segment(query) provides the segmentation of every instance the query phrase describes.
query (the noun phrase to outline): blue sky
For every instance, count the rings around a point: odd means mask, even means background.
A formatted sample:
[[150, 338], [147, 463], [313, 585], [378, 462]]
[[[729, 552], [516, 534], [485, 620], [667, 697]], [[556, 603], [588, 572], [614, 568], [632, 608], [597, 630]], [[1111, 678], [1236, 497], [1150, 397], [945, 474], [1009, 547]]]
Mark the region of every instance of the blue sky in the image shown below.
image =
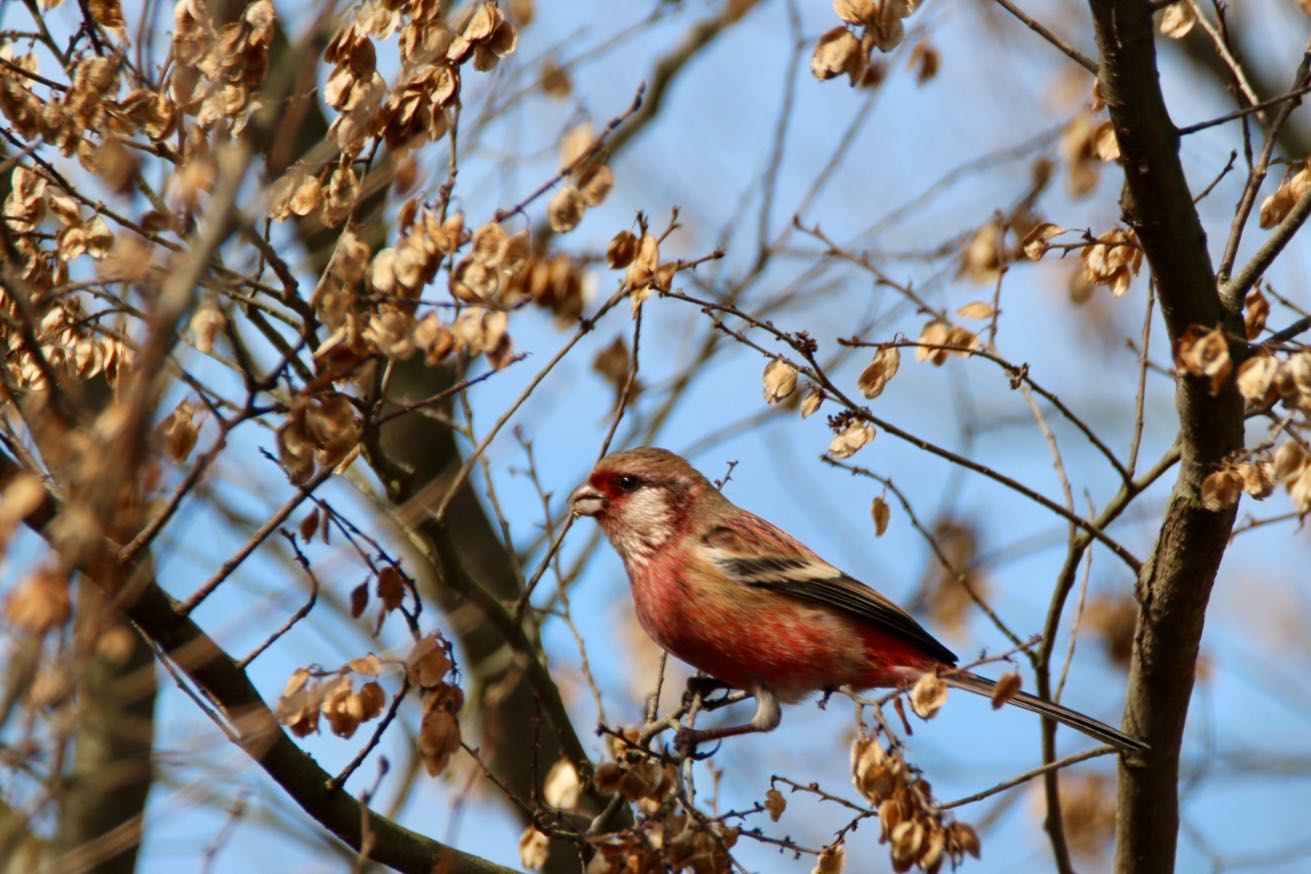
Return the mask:
[[[809, 42], [836, 22], [827, 3], [797, 4], [805, 46], [793, 66], [786, 3], [764, 3], [693, 62], [666, 96], [664, 115], [613, 161], [617, 189], [563, 242], [572, 250], [598, 250], [641, 209], [661, 228], [675, 206], [684, 226], [665, 244], [668, 255], [696, 258], [727, 239], [727, 258], [699, 272], [715, 290], [739, 277], [755, 254], [759, 199], [785, 82], [796, 87], [769, 224], [771, 237], [787, 226], [847, 126], [859, 117], [853, 148], [800, 218], [879, 260], [883, 268], [949, 310], [993, 292], [955, 277], [954, 264], [905, 257], [977, 227], [1022, 191], [1033, 155], [1057, 155], [1054, 142], [964, 177], [873, 236], [864, 233], [953, 169], [985, 154], [1031, 141], [1073, 115], [1089, 84], [1064, 58], [1013, 23], [970, 6], [929, 3], [908, 21], [942, 52], [942, 73], [923, 87], [898, 68], [866, 109], [866, 93], [809, 76]], [[1306, 769], [1236, 771], [1235, 760], [1301, 756], [1311, 711], [1305, 644], [1307, 536], [1286, 524], [1257, 530], [1236, 540], [1220, 571], [1203, 646], [1210, 677], [1198, 687], [1184, 751], [1184, 772], [1210, 775], [1188, 782], [1179, 871], [1208, 870], [1203, 843], [1232, 858], [1287, 847], [1311, 798]], [[766, 361], [748, 348], [726, 347], [700, 369], [656, 438], [716, 476], [736, 460], [729, 497], [801, 538], [830, 560], [897, 600], [909, 599], [930, 557], [898, 506], [887, 536], [875, 541], [867, 509], [878, 487], [818, 462], [830, 436], [821, 414], [804, 421], [786, 411], [747, 429], [763, 408], [759, 377]], [[163, 679], [161, 749], [183, 784], [156, 786], [142, 867], [149, 872], [193, 868], [225, 817], [196, 796], [249, 794], [252, 811], [214, 859], [215, 872], [338, 870], [338, 860], [259, 821], [259, 813], [287, 802]], [[1143, 277], [1124, 299], [1074, 308], [1063, 292], [1070, 264], [1018, 265], [1004, 280], [1000, 349], [1126, 449], [1135, 377], [1134, 356], [1102, 333], [1136, 335], [1146, 298]], [[599, 124], [627, 107], [638, 84], [703, 13], [688, 3], [622, 44], [572, 68], [576, 92], [569, 102], [533, 99], [495, 119], [462, 163], [458, 198], [475, 226], [551, 176], [558, 135], [585, 114]], [[1065, 531], [1051, 513], [884, 434], [853, 459], [905, 487], [923, 519], [949, 506], [975, 523], [989, 552], [1051, 534], [1058, 547], [1028, 551], [987, 569], [997, 607], [1009, 624], [1026, 635], [1040, 630]], [[1060, 494], [1046, 445], [1002, 371], [975, 360], [933, 368], [904, 358], [901, 371], [872, 409], [898, 426], [973, 456], [1055, 498]], [[616, 309], [545, 382], [513, 421], [530, 439], [555, 511], [589, 468], [608, 424], [610, 389], [587, 366], [596, 351], [633, 329], [625, 306]], [[944, 800], [976, 791], [1037, 764], [1038, 720], [956, 694], [934, 721], [916, 724], [910, 755]], [[851, 707], [837, 700], [823, 713], [807, 702], [790, 708], [778, 733], [729, 741], [716, 756], [723, 810], [763, 798], [770, 773], [784, 774], [854, 798], [847, 773]], [[603, 545], [569, 594], [612, 720], [637, 720], [626, 582], [617, 558]], [[838, 337], [915, 336], [923, 322], [857, 270], [829, 267], [803, 302], [769, 314], [785, 330], [807, 329], [832, 354]], [[465, 87], [466, 120], [477, 112], [480, 93], [504, 86], [516, 63], [576, 57], [648, 15], [647, 4], [542, 3], [512, 62], [493, 75], [469, 73]], [[515, 867], [519, 827], [491, 792], [481, 791], [451, 815], [459, 785], [419, 778], [398, 814], [411, 827]], [[201, 623], [234, 652], [242, 652], [297, 608], [304, 592], [285, 566], [261, 553], [199, 613]], [[654, 298], [645, 308], [637, 423], [653, 413], [709, 327], [693, 306]], [[315, 661], [329, 665], [404, 641], [396, 626], [379, 639], [326, 617], [300, 627], [255, 664], [254, 680], [272, 702], [293, 667]], [[477, 428], [492, 422], [569, 337], [541, 314], [525, 310], [510, 321], [515, 346], [531, 356], [471, 392]], [[984, 856], [967, 871], [1043, 872], [1052, 868], [1035, 799], [1022, 790], [984, 835]], [[161, 549], [160, 576], [182, 595], [243, 538], [200, 512], [173, 524]], [[286, 494], [277, 470], [255, 451], [274, 448], [272, 432], [243, 430], [222, 468], [222, 493], [257, 519]], [[518, 544], [532, 543], [542, 518], [509, 428], [487, 451], [494, 483]], [[1124, 677], [1085, 639], [1073, 668], [1064, 703], [1118, 723]], [[1058, 181], [1040, 203], [1045, 218], [1070, 227], [1106, 231], [1117, 221], [1118, 169], [1109, 166], [1092, 198], [1071, 202]], [[1162, 49], [1166, 100], [1180, 125], [1230, 108], [1168, 49]], [[1072, 428], [1052, 419], [1081, 505], [1107, 499], [1115, 478]], [[1306, 28], [1298, 13], [1264, 3], [1252, 26], [1271, 51], [1259, 61], [1290, 73], [1301, 44], [1280, 29]], [[791, 251], [760, 276], [743, 305], [750, 311], [797, 280], [816, 260], [814, 241], [794, 234]], [[1237, 143], [1231, 124], [1186, 139], [1182, 152], [1196, 189], [1211, 181]], [[819, 846], [845, 821], [831, 807], [795, 800], [775, 833]], [[1170, 383], [1152, 378], [1143, 456], [1149, 463], [1169, 445], [1174, 426]], [[1147, 554], [1164, 490], [1157, 488], [1115, 533], [1139, 555]], [[580, 661], [572, 635], [557, 621], [543, 629], [553, 671], [570, 684]], [[848, 838], [849, 870], [885, 870], [887, 854], [868, 825]], [[1216, 252], [1241, 181], [1231, 175], [1202, 206]], [[1304, 305], [1307, 244], [1300, 238], [1270, 279]], [[963, 655], [1005, 648], [1005, 639], [978, 617], [950, 644]], [[1106, 551], [1097, 550], [1091, 574], [1092, 592], [1123, 592], [1132, 580]], [[325, 580], [338, 570], [338, 598], [358, 581], [338, 545], [311, 553]], [[1045, 3], [1032, 11], [1067, 26], [1075, 42], [1092, 51], [1082, 10]], [[306, 744], [329, 770], [348, 761], [361, 742], [322, 737]], [[784, 870], [773, 848], [742, 842], [742, 860], [754, 871]], [[574, 694], [579, 732], [598, 754], [589, 695]], [[868, 356], [850, 355], [832, 371], [850, 391]], [[1239, 512], [1268, 516], [1290, 509], [1279, 493]], [[345, 506], [362, 506], [350, 486], [338, 482], [324, 494]], [[565, 543], [566, 559], [577, 556], [592, 532], [584, 522]], [[385, 746], [393, 764], [403, 759], [406, 739], [394, 730]], [[598, 301], [615, 288], [616, 274], [600, 271], [595, 278]], [[1262, 870], [1297, 871], [1305, 860], [1270, 858]], [[992, 800], [958, 811], [967, 823], [988, 816]], [[1158, 319], [1153, 346], [1155, 361], [1169, 362]], [[1089, 742], [1062, 731], [1061, 751], [1085, 749]], [[350, 784], [356, 793], [374, 778], [371, 760]], [[283, 3], [278, 12], [295, 23], [309, 8]], [[527, 156], [506, 172], [506, 153]], [[1108, 759], [1081, 768], [1111, 772]]]

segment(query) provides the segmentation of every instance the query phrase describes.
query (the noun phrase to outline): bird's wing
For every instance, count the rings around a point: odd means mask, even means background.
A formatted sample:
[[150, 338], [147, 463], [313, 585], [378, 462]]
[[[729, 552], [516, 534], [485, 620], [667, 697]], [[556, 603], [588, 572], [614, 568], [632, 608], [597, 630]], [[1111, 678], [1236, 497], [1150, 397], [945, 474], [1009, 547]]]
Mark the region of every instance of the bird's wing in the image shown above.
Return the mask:
[[864, 583], [851, 577], [824, 561], [803, 545], [763, 519], [753, 516], [749, 525], [715, 527], [703, 537], [707, 558], [727, 577], [742, 584], [779, 593], [795, 599], [834, 608], [891, 633], [915, 645], [927, 655], [948, 665], [955, 665], [958, 658], [902, 608]]

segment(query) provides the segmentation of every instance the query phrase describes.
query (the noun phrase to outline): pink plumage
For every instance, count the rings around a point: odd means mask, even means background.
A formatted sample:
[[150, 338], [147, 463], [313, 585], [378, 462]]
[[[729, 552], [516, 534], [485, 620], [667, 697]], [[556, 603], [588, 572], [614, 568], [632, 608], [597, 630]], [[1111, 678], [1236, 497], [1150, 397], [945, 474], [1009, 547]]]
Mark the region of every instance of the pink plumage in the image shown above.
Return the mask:
[[[776, 727], [781, 717], [779, 702], [791, 702], [815, 690], [907, 686], [928, 670], [938, 670], [948, 684], [987, 695], [992, 681], [955, 668], [957, 657], [895, 603], [841, 571], [771, 523], [734, 505], [684, 459], [663, 449], [643, 448], [607, 455], [571, 497], [573, 514], [595, 518], [623, 561], [630, 580], [637, 616], [643, 628], [664, 650], [725, 683], [753, 693], [758, 709], [751, 723], [691, 733], [691, 743]], [[1009, 703], [1042, 713], [1121, 749], [1144, 752], [1144, 744], [1090, 717], [1020, 692]]]

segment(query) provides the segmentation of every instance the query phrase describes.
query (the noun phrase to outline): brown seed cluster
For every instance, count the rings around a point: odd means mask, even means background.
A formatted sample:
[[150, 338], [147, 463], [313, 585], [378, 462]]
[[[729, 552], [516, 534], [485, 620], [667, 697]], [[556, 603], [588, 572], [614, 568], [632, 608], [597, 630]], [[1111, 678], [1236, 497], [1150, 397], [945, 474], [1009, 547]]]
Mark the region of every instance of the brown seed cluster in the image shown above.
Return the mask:
[[[334, 381], [354, 376], [357, 366], [375, 356], [402, 361], [420, 353], [428, 364], [436, 365], [455, 353], [469, 357], [483, 355], [495, 369], [504, 366], [512, 356], [506, 308], [521, 299], [511, 283], [526, 263], [527, 234], [510, 237], [499, 224], [489, 223], [469, 235], [458, 212], [442, 220], [436, 212], [411, 199], [401, 210], [398, 243], [375, 252], [349, 229], [340, 236], [332, 262], [310, 300], [320, 320], [332, 332], [314, 352], [319, 370]], [[479, 304], [462, 308], [452, 322], [443, 322], [436, 308], [419, 317], [422, 291], [433, 281], [443, 261], [471, 241], [471, 251], [451, 272], [451, 295], [461, 302]]]
[[[1311, 351], [1296, 348], [1285, 351], [1262, 346], [1257, 348], [1235, 369], [1230, 351], [1239, 338], [1229, 337], [1221, 326], [1210, 328], [1192, 324], [1176, 346], [1175, 365], [1185, 377], [1205, 380], [1211, 393], [1216, 395], [1232, 377], [1251, 410], [1269, 410], [1282, 403], [1289, 416], [1270, 443], [1222, 462], [1202, 481], [1201, 500], [1207, 508], [1217, 512], [1233, 506], [1244, 492], [1257, 500], [1269, 496], [1278, 484], [1284, 485], [1298, 514], [1311, 513], [1311, 470], [1306, 463], [1308, 452], [1303, 434], [1305, 421], [1311, 414]], [[1260, 334], [1270, 308], [1259, 289], [1248, 295], [1245, 331], [1250, 337]]]
[[638, 737], [634, 730], [626, 730], [622, 739], [612, 736], [606, 740], [612, 759], [597, 766], [593, 779], [598, 790], [605, 794], [620, 794], [627, 800], [637, 805], [641, 812], [648, 815], [656, 814], [673, 793], [677, 780], [677, 774], [673, 766], [663, 762], [636, 744]]
[[916, 867], [931, 874], [941, 870], [944, 863], [959, 864], [967, 854], [978, 858], [981, 849], [978, 835], [971, 826], [957, 821], [948, 813], [936, 807], [929, 784], [905, 761], [897, 750], [886, 750], [876, 738], [861, 736], [852, 745], [851, 758], [853, 782], [858, 792], [877, 808], [881, 828], [880, 843], [890, 843], [892, 870], [902, 873]]
[[[79, 297], [52, 293], [68, 282], [68, 264], [84, 254], [101, 263], [110, 253], [115, 240], [101, 216], [84, 217], [80, 203], [48, 183], [46, 178], [20, 165], [12, 169], [10, 191], [4, 203], [4, 220], [19, 258], [17, 277], [25, 293], [25, 308], [4, 288], [0, 288], [0, 339], [11, 386], [42, 395], [49, 390], [48, 379], [83, 381], [103, 375], [113, 384], [132, 358], [132, 348], [117, 335], [89, 318]], [[41, 229], [48, 217], [57, 225], [53, 246], [43, 245]], [[20, 328], [25, 323], [32, 329], [29, 335]]]
[[435, 632], [423, 638], [416, 644], [409, 657], [407, 667], [410, 682], [419, 692], [423, 707], [417, 748], [430, 776], [438, 776], [445, 770], [455, 752], [459, 750], [461, 741], [460, 727], [457, 717], [464, 700], [463, 691], [452, 682], [455, 670], [450, 643]]
[[526, 298], [553, 314], [558, 325], [563, 326], [573, 324], [581, 314], [584, 302], [584, 271], [578, 260], [563, 251], [549, 255], [532, 253], [527, 257], [518, 273], [513, 277], [506, 292], [507, 299], [514, 300]]
[[858, 387], [864, 397], [873, 399], [881, 395], [888, 382], [896, 375], [900, 365], [900, 351], [896, 346], [886, 345], [879, 348], [872, 361], [861, 373], [858, 380]]
[[[461, 87], [461, 66], [470, 61], [476, 70], [488, 71], [517, 48], [518, 32], [495, 3], [480, 3], [470, 8], [459, 21], [444, 19], [440, 3], [429, 0], [373, 3], [359, 5], [355, 17], [336, 33], [325, 50], [325, 60], [335, 65], [324, 90], [325, 100], [342, 114], [333, 122], [330, 133], [344, 153], [357, 156], [371, 137], [382, 137], [390, 148], [399, 149], [415, 141], [435, 141], [447, 133], [452, 112], [458, 107]], [[390, 88], [377, 71], [377, 42], [398, 34], [402, 70]]]
[[[246, 7], [239, 19], [215, 30], [204, 0], [179, 0], [174, 10], [173, 56], [177, 65], [171, 78], [169, 93], [177, 112], [195, 116], [196, 125], [207, 128], [220, 121], [230, 124], [233, 133], [241, 133], [257, 106], [253, 93], [269, 71], [268, 49], [274, 33], [275, 15], [273, 4], [267, 0], [259, 0]], [[161, 120], [154, 125], [162, 130], [171, 110], [150, 98], [151, 112], [157, 112]]]
[[1103, 285], [1109, 288], [1115, 297], [1121, 297], [1128, 291], [1131, 281], [1139, 272], [1143, 259], [1143, 252], [1133, 231], [1127, 228], [1118, 227], [1097, 238], [1095, 243], [1083, 248], [1080, 255], [1084, 279], [1094, 285]]
[[302, 484], [313, 476], [317, 467], [334, 467], [358, 446], [361, 435], [361, 424], [356, 410], [349, 397], [339, 392], [329, 390], [310, 395], [300, 394], [292, 402], [285, 418], [277, 433], [280, 461], [293, 483]]
[[[821, 81], [847, 75], [851, 86], [876, 86], [883, 78], [883, 66], [872, 58], [875, 49], [885, 53], [890, 52], [905, 40], [905, 19], [914, 12], [918, 4], [915, 0], [833, 0], [834, 11], [843, 23], [823, 34], [812, 51], [811, 73]], [[923, 42], [912, 50], [909, 61], [921, 83], [935, 76], [939, 63], [937, 51]]]
[[587, 208], [601, 205], [614, 187], [614, 176], [598, 149], [598, 143], [589, 124], [584, 124], [567, 131], [561, 142], [561, 166], [569, 181], [553, 196], [548, 205], [547, 216], [552, 230], [557, 233], [567, 233], [579, 224]]
[[620, 874], [673, 871], [694, 874], [721, 874], [729, 869], [729, 852], [738, 838], [738, 829], [687, 812], [676, 794], [677, 774], [675, 766], [637, 745], [638, 731], [630, 729], [607, 739], [612, 759], [601, 764], [594, 773], [594, 783], [599, 792], [619, 795], [637, 806], [638, 820], [634, 827], [624, 832], [602, 836], [595, 843], [597, 852], [586, 869], [587, 874]]
[[[329, 135], [340, 154], [333, 160], [310, 166], [296, 164], [274, 183], [270, 192], [270, 216], [276, 220], [315, 215], [328, 227], [339, 227], [350, 217], [364, 189], [356, 170], [356, 160], [373, 144], [383, 142], [397, 155], [397, 176], [403, 176], [407, 149], [445, 137], [460, 103], [463, 65], [470, 63], [478, 71], [488, 71], [517, 48], [519, 31], [494, 2], [477, 3], [452, 20], [443, 16], [441, 3], [430, 0], [390, 0], [356, 5], [352, 17], [339, 28], [325, 48], [324, 59], [333, 66], [323, 90], [324, 99], [338, 114], [330, 124]], [[389, 84], [378, 71], [378, 44], [397, 36], [401, 65], [395, 81]]]
[[374, 654], [355, 659], [338, 670], [328, 673], [303, 667], [292, 673], [275, 709], [276, 717], [296, 736], [301, 737], [318, 732], [321, 718], [326, 718], [333, 733], [342, 738], [350, 738], [361, 724], [378, 717], [386, 706], [387, 698], [380, 684], [375, 679], [367, 679], [355, 690], [355, 678], [376, 678], [382, 673], [382, 663]]
[[624, 284], [630, 291], [630, 299], [634, 314], [653, 291], [669, 291], [674, 277], [680, 266], [677, 262], [660, 262], [659, 240], [647, 229], [644, 218], [639, 215], [640, 235], [624, 230], [615, 235], [609, 243], [606, 254], [607, 262], [612, 268], [625, 270]]
[[934, 319], [926, 324], [917, 340], [915, 355], [916, 361], [921, 362], [927, 361], [939, 367], [953, 356], [967, 357], [980, 344], [976, 334], [965, 327], [951, 324], [940, 319]]

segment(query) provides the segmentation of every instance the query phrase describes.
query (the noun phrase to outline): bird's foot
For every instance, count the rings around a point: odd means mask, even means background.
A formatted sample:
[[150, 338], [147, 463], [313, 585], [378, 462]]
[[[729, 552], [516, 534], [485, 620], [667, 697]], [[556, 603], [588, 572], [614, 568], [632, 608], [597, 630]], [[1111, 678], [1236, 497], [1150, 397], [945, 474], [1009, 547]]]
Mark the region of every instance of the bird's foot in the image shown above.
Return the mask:
[[[696, 676], [688, 679], [687, 686], [682, 699], [682, 704], [689, 708], [698, 696], [701, 700], [699, 709], [704, 712], [710, 712], [736, 702], [742, 698], [732, 697], [737, 688], [715, 678], [706, 676]], [[726, 693], [721, 697], [711, 699], [711, 695], [719, 691]]]
[[690, 704], [695, 697], [699, 696], [704, 700], [717, 691], [733, 688], [714, 677], [700, 675], [688, 677], [683, 698], [683, 704]]
[[679, 756], [696, 761], [701, 761], [709, 758], [717, 752], [722, 744], [722, 740], [710, 751], [699, 754], [696, 750], [697, 744], [706, 739], [706, 733], [690, 728], [680, 728], [674, 739], [674, 749]]

